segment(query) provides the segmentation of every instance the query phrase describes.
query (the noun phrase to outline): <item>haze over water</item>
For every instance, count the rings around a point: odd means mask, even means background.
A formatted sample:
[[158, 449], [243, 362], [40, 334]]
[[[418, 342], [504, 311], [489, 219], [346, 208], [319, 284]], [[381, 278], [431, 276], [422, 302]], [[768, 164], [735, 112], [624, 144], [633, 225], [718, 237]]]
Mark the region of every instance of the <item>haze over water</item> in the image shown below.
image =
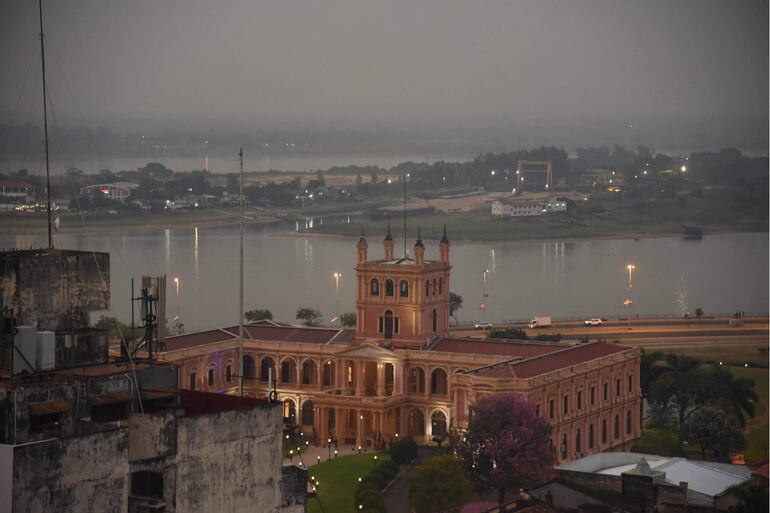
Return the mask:
[[[768, 312], [768, 233], [746, 233], [705, 236], [700, 242], [673, 238], [527, 243], [476, 243], [452, 242], [450, 260], [453, 267], [449, 289], [465, 298], [459, 317], [461, 321], [481, 320], [482, 271], [490, 268], [488, 320], [495, 322], [541, 315], [577, 318], [627, 314], [627, 308], [621, 305], [627, 294], [627, 263], [637, 265], [633, 277], [633, 314], [677, 314], [700, 307], [708, 313]], [[176, 229], [135, 233], [60, 235], [54, 240], [57, 248], [111, 252], [111, 314], [130, 322], [130, 280], [145, 275], [168, 275], [168, 318], [175, 316], [176, 302], [173, 277], [180, 277], [179, 314], [187, 332], [236, 324], [238, 320], [238, 228]], [[343, 313], [355, 309], [355, 240], [274, 234], [249, 227], [245, 240], [245, 308], [270, 308], [278, 321], [293, 322], [296, 309], [301, 306], [319, 307], [327, 322], [335, 313], [335, 287], [332, 272], [341, 272], [340, 309]], [[36, 248], [46, 243], [41, 236], [0, 236], [0, 247]], [[369, 259], [382, 258], [382, 234], [369, 234]], [[437, 243], [426, 240], [427, 258], [437, 258]], [[397, 251], [403, 248], [402, 240], [396, 240]]]

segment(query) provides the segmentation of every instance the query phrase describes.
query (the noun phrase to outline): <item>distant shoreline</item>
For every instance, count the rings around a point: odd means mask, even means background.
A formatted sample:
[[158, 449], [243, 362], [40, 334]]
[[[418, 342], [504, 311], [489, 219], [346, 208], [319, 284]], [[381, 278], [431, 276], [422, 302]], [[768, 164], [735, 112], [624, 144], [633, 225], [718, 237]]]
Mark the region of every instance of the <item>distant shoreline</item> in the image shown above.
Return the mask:
[[[121, 225], [96, 224], [88, 226], [69, 226], [56, 233], [60, 235], [81, 235], [114, 232], [134, 233], [165, 230], [205, 229], [220, 228], [239, 225], [237, 218], [228, 217], [220, 219], [182, 220], [164, 223], [152, 223], [144, 224], [132, 223]], [[565, 243], [583, 242], [595, 240], [614, 240], [675, 238], [684, 236], [681, 231], [663, 230], [659, 232], [630, 232], [611, 235], [598, 234], [594, 236], [587, 236], [531, 238], [511, 238], [489, 239], [453, 238], [450, 230], [450, 241], [463, 244], [493, 243], [498, 244], [525, 244], [558, 242]], [[347, 240], [357, 240], [359, 236], [353, 235], [311, 232], [306, 231], [300, 232], [282, 229], [269, 232], [273, 235], [295, 237], [306, 237]], [[0, 235], [17, 236], [41, 236], [47, 234], [47, 226], [28, 226], [14, 227], [0, 227]], [[768, 233], [764, 230], [713, 229], [704, 231], [704, 236], [740, 233]], [[263, 225], [267, 227], [276, 221], [263, 219], [246, 220], [246, 225]], [[369, 240], [378, 240], [382, 234], [376, 233], [368, 233]], [[438, 242], [435, 240], [426, 238], [425, 241]]]

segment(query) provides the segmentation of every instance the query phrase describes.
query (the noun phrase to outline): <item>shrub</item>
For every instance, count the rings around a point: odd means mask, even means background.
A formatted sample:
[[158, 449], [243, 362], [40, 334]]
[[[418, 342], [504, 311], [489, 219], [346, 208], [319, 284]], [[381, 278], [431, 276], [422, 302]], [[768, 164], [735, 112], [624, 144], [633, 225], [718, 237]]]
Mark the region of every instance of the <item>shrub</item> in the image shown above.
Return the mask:
[[386, 482], [390, 482], [395, 476], [395, 473], [389, 468], [379, 466], [371, 473], [379, 475], [384, 478]]
[[368, 498], [373, 497], [377, 499], [382, 499], [382, 493], [377, 490], [367, 490], [366, 492], [356, 495], [355, 500], [356, 506], [365, 502]]
[[381, 495], [379, 496], [369, 496], [360, 503], [364, 506], [364, 509], [374, 509], [383, 513], [387, 513], [385, 505]]
[[371, 473], [364, 477], [362, 482], [366, 483], [370, 483], [376, 486], [380, 491], [384, 488], [387, 483], [381, 475]]
[[399, 469], [399, 465], [395, 462], [391, 460], [387, 460], [380, 464], [380, 467], [383, 467], [389, 469], [394, 475], [398, 473]]
[[411, 437], [405, 437], [394, 444], [391, 448], [391, 459], [398, 464], [409, 464], [417, 455], [418, 446]]
[[356, 502], [361, 497], [371, 492], [379, 494], [381, 489], [372, 483], [368, 482], [362, 482], [357, 489], [354, 495]]

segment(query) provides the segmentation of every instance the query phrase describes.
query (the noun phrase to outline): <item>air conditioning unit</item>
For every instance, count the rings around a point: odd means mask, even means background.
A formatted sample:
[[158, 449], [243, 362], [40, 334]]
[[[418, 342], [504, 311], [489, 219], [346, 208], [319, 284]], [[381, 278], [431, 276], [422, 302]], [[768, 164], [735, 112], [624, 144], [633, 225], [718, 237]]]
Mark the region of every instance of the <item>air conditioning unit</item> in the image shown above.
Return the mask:
[[25, 371], [31, 373], [36, 372], [37, 332], [35, 328], [31, 326], [17, 326], [13, 341], [14, 347], [14, 351], [12, 357], [14, 374], [19, 374]]
[[36, 354], [36, 363], [38, 370], [46, 371], [47, 370], [53, 370], [55, 367], [55, 349], [56, 343], [54, 331], [43, 331], [37, 333]]

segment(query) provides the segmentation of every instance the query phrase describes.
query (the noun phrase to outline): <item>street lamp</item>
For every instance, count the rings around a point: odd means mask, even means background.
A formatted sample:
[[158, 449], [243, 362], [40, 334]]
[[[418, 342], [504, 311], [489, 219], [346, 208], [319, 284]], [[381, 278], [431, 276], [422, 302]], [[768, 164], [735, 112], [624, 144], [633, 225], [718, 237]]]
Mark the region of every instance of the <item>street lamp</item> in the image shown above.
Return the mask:
[[176, 320], [180, 319], [179, 318], [179, 309], [180, 287], [180, 278], [175, 276], [174, 281], [176, 288]]
[[628, 264], [626, 267], [628, 271], [627, 297], [625, 303], [629, 307], [628, 320], [628, 328], [630, 331], [631, 327], [632, 303], [633, 303], [631, 295], [632, 291], [632, 273], [636, 268], [634, 264]]
[[482, 321], [486, 322], [486, 311], [488, 307], [488, 296], [489, 298], [488, 289], [488, 277], [489, 269], [485, 269], [483, 272], [483, 300], [481, 305], [479, 306], [482, 311]]
[[327, 440], [328, 458], [326, 459], [330, 460], [331, 458], [331, 438], [328, 438]]
[[339, 307], [339, 289], [340, 279], [342, 276], [342, 274], [334, 271], [333, 276], [335, 278], [336, 294], [336, 317], [338, 325], [341, 325]]

